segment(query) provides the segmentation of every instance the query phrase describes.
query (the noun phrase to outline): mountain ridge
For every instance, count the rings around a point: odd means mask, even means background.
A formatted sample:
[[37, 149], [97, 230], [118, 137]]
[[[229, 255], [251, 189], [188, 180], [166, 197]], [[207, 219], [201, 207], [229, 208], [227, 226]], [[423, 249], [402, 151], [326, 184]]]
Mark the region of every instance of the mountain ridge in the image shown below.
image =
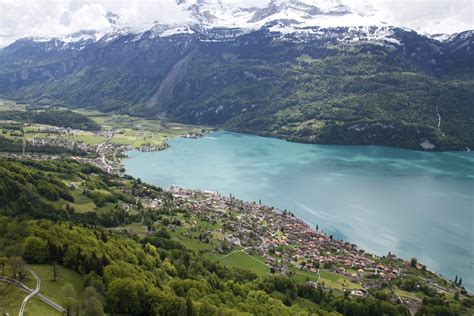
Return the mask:
[[[44, 41], [22, 39], [0, 50], [0, 93], [3, 97], [25, 102], [76, 107], [95, 107], [101, 110], [210, 125], [221, 128], [314, 143], [387, 145], [422, 150], [465, 150], [474, 147], [473, 100], [474, 31], [465, 31], [440, 41], [406, 28], [387, 26], [347, 26], [329, 27], [301, 25], [293, 20], [270, 19], [257, 29], [208, 27], [204, 24], [168, 25], [155, 24], [144, 31], [135, 33], [116, 22], [117, 29], [99, 38], [65, 42], [55, 39]], [[249, 9], [253, 15], [262, 8]], [[285, 7], [300, 3], [293, 1]], [[115, 22], [119, 17], [111, 15]]]
[[109, 22], [109, 26], [101, 30], [81, 30], [74, 33], [61, 36], [43, 37], [29, 37], [36, 41], [58, 40], [67, 43], [98, 41], [104, 38], [110, 38], [119, 35], [134, 34], [139, 35], [146, 32], [161, 29], [157, 34], [164, 36], [192, 33], [198, 28], [202, 34], [203, 29], [240, 29], [241, 33], [256, 31], [260, 29], [267, 28], [269, 24], [284, 23], [286, 27], [291, 27], [295, 31], [310, 27], [328, 28], [337, 27], [396, 27], [414, 31], [440, 41], [446, 41], [467, 30], [452, 32], [443, 29], [443, 32], [408, 28], [389, 21], [381, 12], [368, 3], [362, 5], [349, 2], [326, 0], [317, 2], [301, 0], [282, 1], [272, 0], [265, 4], [258, 2], [250, 6], [238, 6], [234, 3], [224, 3], [219, 0], [196, 1], [192, 0], [176, 0], [176, 4], [188, 17], [182, 21], [165, 24], [155, 21], [151, 24], [144, 23], [140, 26], [132, 26], [122, 20], [118, 14], [108, 11], [104, 14], [104, 18]]

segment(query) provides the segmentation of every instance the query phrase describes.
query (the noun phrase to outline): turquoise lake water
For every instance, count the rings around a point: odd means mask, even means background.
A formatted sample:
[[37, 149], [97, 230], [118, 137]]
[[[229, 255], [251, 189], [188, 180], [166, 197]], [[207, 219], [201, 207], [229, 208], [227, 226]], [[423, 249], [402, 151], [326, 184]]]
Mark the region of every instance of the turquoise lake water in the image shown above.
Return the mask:
[[164, 151], [147, 153], [136, 151], [127, 152], [130, 158], [124, 160], [126, 173], [140, 178], [144, 181], [165, 188], [175, 185], [182, 187], [217, 191], [222, 194], [232, 194], [243, 200], [257, 201], [283, 209], [287, 209], [314, 227], [317, 223], [320, 229], [339, 238], [355, 243], [361, 248], [380, 255], [386, 254], [390, 251], [403, 258], [417, 257], [420, 262], [451, 279], [456, 275], [462, 276], [463, 282], [470, 291], [474, 291], [474, 152], [429, 153], [377, 146], [338, 146], [299, 144], [276, 139], [220, 131], [211, 133], [200, 139], [188, 139], [178, 138], [170, 141], [171, 148]]

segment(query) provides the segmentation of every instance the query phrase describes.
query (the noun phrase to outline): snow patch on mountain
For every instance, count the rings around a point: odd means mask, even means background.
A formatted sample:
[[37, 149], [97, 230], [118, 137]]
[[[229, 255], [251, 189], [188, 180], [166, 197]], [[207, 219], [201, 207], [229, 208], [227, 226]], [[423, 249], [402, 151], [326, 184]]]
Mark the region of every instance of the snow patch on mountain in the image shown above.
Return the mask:
[[312, 39], [333, 39], [339, 42], [345, 42], [349, 43], [354, 42], [365, 42], [382, 45], [403, 45], [396, 37], [395, 28], [388, 26], [383, 26], [379, 27], [373, 26], [325, 27], [321, 27], [317, 26], [313, 27], [305, 27], [286, 25], [283, 23], [275, 23], [271, 26], [267, 26], [267, 29], [273, 34], [279, 34], [283, 38], [295, 38], [299, 40]]
[[183, 26], [181, 26], [165, 30], [162, 34], [161, 32], [161, 37], [165, 37], [174, 35], [179, 34], [193, 34], [194, 32], [189, 26], [185, 25]]
[[271, 0], [265, 5], [245, 7], [241, 7], [218, 0], [178, 0], [177, 4], [190, 15], [193, 21], [202, 27], [208, 29], [218, 28], [223, 29], [239, 29], [243, 33], [261, 29], [267, 29], [274, 34], [280, 34], [284, 37], [288, 36], [313, 37], [327, 37], [326, 31], [331, 28], [348, 27], [348, 31], [345, 36], [337, 35], [339, 41], [362, 41], [377, 42], [392, 45], [400, 45], [399, 41], [393, 36], [393, 30], [383, 19], [382, 15], [367, 4], [355, 6], [351, 6], [340, 0], [322, 0], [318, 1], [304, 0]]
[[[369, 6], [358, 7], [358, 9], [352, 8], [338, 0], [321, 0], [316, 2], [308, 0], [272, 0], [265, 6], [240, 7], [218, 0], [178, 0], [177, 2], [180, 7], [189, 14], [192, 19], [207, 27], [216, 28], [228, 28], [259, 29], [270, 22], [282, 20], [293, 21], [293, 24], [303, 27], [310, 26], [330, 27], [343, 26], [357, 26], [384, 25], [382, 18]], [[291, 30], [286, 26], [281, 30], [286, 32]]]
[[[63, 42], [64, 48], [81, 49], [87, 44], [97, 42], [109, 42], [128, 34], [134, 34], [132, 41], [136, 41], [145, 37], [149, 39], [160, 37], [174, 36], [180, 34], [191, 34], [198, 33], [204, 35], [201, 41], [226, 41], [246, 33], [266, 28], [274, 36], [304, 40], [308, 38], [333, 38], [345, 42], [370, 42], [383, 45], [402, 45], [394, 32], [395, 27], [386, 22], [384, 13], [377, 10], [371, 5], [366, 2], [341, 0], [285, 0], [256, 0], [255, 5], [245, 6], [239, 6], [234, 2], [229, 2], [222, 0], [176, 0], [177, 5], [189, 18], [184, 22], [177, 24], [164, 24], [157, 21], [151, 24], [132, 27], [123, 23], [118, 15], [108, 11], [105, 16], [111, 25], [107, 28], [97, 31], [83, 31], [53, 39]], [[464, 40], [457, 35], [436, 34], [431, 36], [425, 32], [425, 35], [442, 42]], [[37, 42], [53, 40], [50, 38], [34, 38]], [[331, 29], [346, 28], [345, 32], [331, 32]], [[465, 31], [462, 36], [467, 38], [473, 35]]]
[[76, 32], [78, 33], [71, 34], [58, 38], [60, 40], [66, 43], [71, 43], [85, 41], [96, 41], [100, 39], [100, 38], [106, 34], [92, 30], [85, 30], [87, 31]]

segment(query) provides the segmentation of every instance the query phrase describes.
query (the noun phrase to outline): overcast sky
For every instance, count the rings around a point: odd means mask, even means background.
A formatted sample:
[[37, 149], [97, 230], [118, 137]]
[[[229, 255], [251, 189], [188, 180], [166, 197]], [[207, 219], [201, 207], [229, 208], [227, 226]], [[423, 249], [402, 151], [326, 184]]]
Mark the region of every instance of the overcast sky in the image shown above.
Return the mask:
[[[8, 44], [18, 38], [28, 36], [38, 36], [42, 37], [59, 36], [85, 29], [92, 29], [99, 30], [110, 27], [105, 15], [108, 10], [120, 15], [121, 21], [132, 27], [140, 27], [156, 21], [163, 23], [172, 23], [188, 20], [187, 15], [176, 4], [174, 0], [57, 0], [0, 0], [0, 47]], [[387, 22], [392, 25], [403, 26], [431, 33], [439, 32], [452, 33], [474, 28], [474, 0], [340, 0], [350, 6], [355, 6], [361, 3], [369, 3], [373, 8], [382, 13]], [[241, 6], [264, 5], [270, 0], [222, 0], [223, 2]], [[313, 2], [317, 5], [320, 0], [304, 0]]]

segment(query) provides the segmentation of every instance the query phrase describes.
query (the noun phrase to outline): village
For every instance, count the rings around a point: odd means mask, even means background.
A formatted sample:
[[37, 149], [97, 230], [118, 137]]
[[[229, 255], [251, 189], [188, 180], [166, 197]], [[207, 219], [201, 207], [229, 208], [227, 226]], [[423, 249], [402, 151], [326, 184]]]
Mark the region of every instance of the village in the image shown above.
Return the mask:
[[[317, 276], [322, 269], [333, 272], [360, 286], [352, 289], [351, 293], [356, 296], [363, 296], [369, 288], [379, 287], [382, 283], [396, 279], [408, 269], [410, 262], [402, 260], [391, 254], [382, 258], [368, 253], [349, 242], [337, 240], [317, 229], [312, 228], [289, 212], [266, 206], [254, 202], [250, 203], [242, 201], [232, 196], [223, 196], [215, 192], [193, 190], [173, 187], [169, 190], [172, 195], [175, 207], [186, 211], [208, 223], [218, 223], [219, 228], [214, 231], [205, 231], [201, 233], [200, 239], [215, 235], [223, 236], [213, 254], [225, 254], [234, 251], [245, 251], [250, 255], [254, 254], [264, 259], [264, 264], [268, 266], [269, 271], [289, 275], [293, 273], [306, 273]], [[152, 210], [161, 207], [161, 201], [155, 200], [144, 201], [145, 206]], [[419, 270], [424, 267], [418, 264]], [[314, 285], [319, 285], [317, 280]]]
[[[116, 140], [115, 136], [119, 136], [124, 135], [124, 131], [119, 129], [105, 129], [95, 132], [86, 132], [82, 130], [53, 126], [29, 126], [26, 128], [20, 128], [21, 134], [16, 130], [10, 130], [6, 129], [5, 132], [15, 136], [16, 140], [23, 143], [22, 150], [18, 152], [12, 152], [6, 151], [1, 155], [13, 158], [23, 158], [39, 160], [59, 158], [61, 154], [66, 154], [70, 155], [71, 159], [84, 163], [90, 163], [109, 173], [119, 174], [124, 170], [119, 158], [124, 157], [124, 152], [134, 149], [145, 152], [159, 151], [169, 148], [168, 142], [164, 141], [158, 144], [144, 143], [134, 147]], [[140, 137], [140, 132], [136, 132]], [[84, 133], [88, 133], [86, 138]], [[44, 150], [48, 147], [48, 151]]]

